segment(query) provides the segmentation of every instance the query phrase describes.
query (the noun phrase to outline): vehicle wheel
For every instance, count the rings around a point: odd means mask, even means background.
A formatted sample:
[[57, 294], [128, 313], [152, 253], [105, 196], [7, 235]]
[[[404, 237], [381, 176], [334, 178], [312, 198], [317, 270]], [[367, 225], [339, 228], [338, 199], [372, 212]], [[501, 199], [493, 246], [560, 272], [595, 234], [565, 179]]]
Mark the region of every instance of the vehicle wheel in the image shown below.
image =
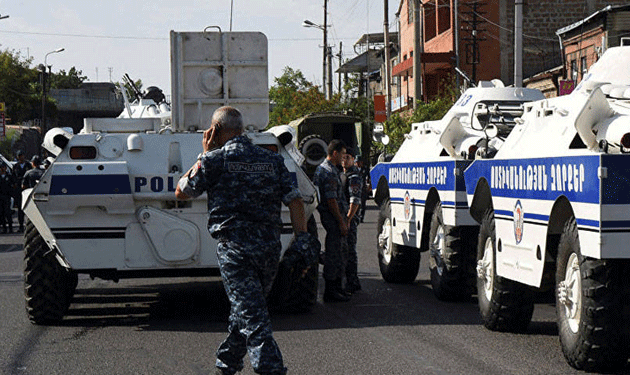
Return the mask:
[[410, 283], [414, 281], [418, 273], [420, 258], [420, 253], [418, 249], [393, 243], [392, 238], [391, 204], [389, 198], [382, 203], [377, 228], [378, 233], [377, 240], [378, 255], [380, 270], [383, 278], [386, 282], [395, 283]]
[[620, 369], [626, 364], [628, 356], [628, 346], [624, 339], [625, 333], [620, 322], [623, 315], [623, 267], [619, 261], [589, 259], [581, 255], [576, 222], [573, 218], [566, 223], [559, 243], [556, 276], [556, 307], [561, 348], [568, 363], [575, 368], [590, 371], [608, 371]]
[[326, 159], [327, 155], [327, 149], [328, 145], [322, 137], [318, 135], [309, 135], [300, 141], [298, 148], [305, 158], [305, 160], [308, 164], [316, 166], [322, 163]]
[[61, 321], [69, 306], [78, 282], [77, 274], [63, 267], [57, 260], [54, 252], [50, 250], [37, 230], [31, 222], [27, 221], [25, 226], [24, 239], [25, 262], [24, 275], [24, 286], [27, 314], [31, 322], [35, 324], [49, 324]]
[[477, 250], [477, 280], [478, 302], [481, 316], [485, 327], [491, 330], [496, 331], [521, 332], [526, 330], [533, 313], [533, 293], [528, 286], [496, 275], [496, 238], [494, 216], [494, 211], [490, 208], [484, 215], [479, 234]]
[[434, 209], [430, 224], [429, 237], [431, 283], [435, 296], [441, 300], [464, 300], [469, 299], [473, 292], [468, 278], [466, 261], [469, 260], [465, 253], [469, 249], [466, 249], [462, 238], [461, 228], [444, 224], [441, 203], [438, 203]]

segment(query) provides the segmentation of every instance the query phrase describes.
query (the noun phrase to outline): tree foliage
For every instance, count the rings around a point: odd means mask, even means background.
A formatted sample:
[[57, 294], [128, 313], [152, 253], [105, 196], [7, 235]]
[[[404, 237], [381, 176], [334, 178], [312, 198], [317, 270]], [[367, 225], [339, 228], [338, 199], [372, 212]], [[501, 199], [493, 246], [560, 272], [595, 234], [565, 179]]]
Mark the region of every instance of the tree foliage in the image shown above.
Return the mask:
[[414, 111], [407, 115], [396, 113], [391, 116], [384, 124], [384, 132], [389, 138], [391, 142], [386, 146], [379, 142], [373, 142], [373, 154], [378, 154], [382, 152], [391, 153], [395, 153], [405, 140], [405, 134], [409, 133], [411, 129], [411, 124], [416, 123], [441, 119], [448, 111], [452, 106], [457, 98], [457, 91], [453, 83], [447, 82], [442, 86], [446, 88], [438, 96], [431, 101], [427, 102], [418, 102], [418, 106]]
[[[6, 49], [0, 52], [0, 102], [5, 102], [5, 116], [11, 119], [11, 123], [20, 123], [41, 117], [42, 84], [41, 79], [41, 72], [38, 67], [31, 67], [33, 58], [24, 58], [18, 51]], [[66, 73], [63, 69], [58, 73], [49, 74], [49, 88], [69, 89], [78, 87], [87, 77], [83, 76], [82, 72], [73, 67]], [[54, 113], [54, 104], [48, 102], [46, 108], [47, 113]]]
[[281, 76], [274, 78], [274, 82], [269, 91], [269, 97], [272, 107], [269, 127], [283, 124], [287, 124], [291, 121], [311, 113], [326, 112], [343, 112], [367, 120], [368, 106], [373, 106], [372, 101], [365, 98], [350, 98], [347, 91], [343, 94], [337, 93], [329, 100], [325, 99], [325, 94], [320, 91], [318, 87], [306, 79], [300, 70], [295, 70], [290, 67], [285, 67]]
[[79, 87], [88, 77], [82, 75], [82, 71], [78, 70], [73, 66], [68, 72], [61, 70], [57, 73], [51, 75], [50, 80], [50, 88], [55, 89], [75, 89]]
[[38, 80], [39, 76], [38, 71], [29, 67], [33, 59], [23, 58], [20, 53], [13, 50], [5, 50], [0, 53], [0, 102], [5, 102], [5, 116], [9, 118], [15, 123], [30, 119], [36, 116], [36, 109], [41, 100], [36, 91], [39, 84]]

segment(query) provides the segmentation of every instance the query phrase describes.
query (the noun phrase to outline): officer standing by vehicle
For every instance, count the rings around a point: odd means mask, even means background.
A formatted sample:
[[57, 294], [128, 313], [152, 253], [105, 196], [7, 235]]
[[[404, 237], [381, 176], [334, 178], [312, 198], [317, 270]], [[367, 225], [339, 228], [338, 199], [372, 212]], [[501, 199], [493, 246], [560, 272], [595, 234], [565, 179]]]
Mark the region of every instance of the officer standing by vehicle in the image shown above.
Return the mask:
[[24, 213], [22, 210], [22, 201], [21, 190], [22, 180], [26, 172], [32, 168], [30, 163], [25, 160], [25, 156], [23, 150], [18, 150], [16, 155], [17, 157], [17, 163], [13, 167], [13, 172], [15, 179], [16, 186], [15, 191], [14, 200], [15, 198], [15, 205], [17, 206], [18, 214], [19, 232], [23, 232], [24, 228]]
[[[9, 233], [13, 233], [12, 221], [11, 198], [14, 192], [15, 185], [14, 178], [11, 173], [7, 171], [7, 165], [0, 162], [0, 224], [2, 227], [1, 233]], [[7, 223], [8, 225], [8, 232], [7, 231]]]
[[24, 190], [29, 188], [33, 188], [39, 181], [41, 177], [45, 171], [40, 168], [41, 163], [41, 159], [38, 155], [34, 155], [31, 159], [32, 168], [25, 173], [22, 180], [21, 189]]
[[348, 250], [347, 263], [345, 269], [346, 282], [345, 291], [351, 294], [361, 290], [361, 286], [358, 276], [358, 260], [356, 248], [357, 240], [357, 230], [359, 223], [359, 210], [362, 204], [362, 197], [363, 185], [361, 172], [355, 164], [355, 150], [349, 147], [342, 161], [344, 172], [342, 176], [342, 182], [344, 193], [344, 198], [348, 206], [347, 218], [348, 226], [347, 244]]
[[342, 280], [345, 270], [347, 244], [345, 236], [348, 232], [348, 224], [346, 218], [347, 208], [345, 202], [342, 183], [341, 183], [339, 167], [346, 152], [346, 144], [341, 140], [332, 140], [328, 146], [326, 159], [317, 167], [312, 181], [319, 189], [321, 200], [317, 207], [322, 225], [326, 231], [323, 276], [325, 280], [324, 302], [343, 302], [351, 299], [344, 292], [342, 288]]
[[203, 133], [203, 152], [196, 163], [180, 180], [176, 189], [176, 198], [181, 199], [195, 198], [207, 191], [209, 216], [208, 228], [211, 235], [218, 240], [217, 254], [223, 283], [231, 304], [231, 310], [229, 319], [228, 336], [218, 349], [216, 364], [218, 374], [233, 374], [243, 369], [243, 358], [248, 352], [254, 372], [262, 374], [286, 374], [280, 350], [272, 335], [271, 323], [265, 299], [270, 290], [278, 267], [281, 250], [280, 236], [281, 222], [281, 202], [289, 207], [295, 237], [308, 236], [302, 199], [281, 156], [254, 144], [244, 133], [242, 114], [234, 107], [221, 107], [214, 112], [210, 128]]

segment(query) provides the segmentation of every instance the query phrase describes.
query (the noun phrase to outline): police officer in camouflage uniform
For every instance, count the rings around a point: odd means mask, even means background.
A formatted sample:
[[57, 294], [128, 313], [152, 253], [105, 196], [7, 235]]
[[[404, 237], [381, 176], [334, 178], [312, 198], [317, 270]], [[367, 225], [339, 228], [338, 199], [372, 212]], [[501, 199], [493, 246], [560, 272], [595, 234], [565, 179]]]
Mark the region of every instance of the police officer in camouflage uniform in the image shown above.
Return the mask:
[[351, 299], [344, 292], [342, 288], [342, 278], [345, 272], [345, 267], [347, 244], [345, 237], [348, 232], [348, 224], [346, 220], [347, 207], [345, 202], [339, 167], [346, 152], [346, 144], [341, 140], [332, 140], [328, 146], [326, 160], [317, 167], [312, 181], [319, 189], [321, 200], [317, 207], [322, 225], [326, 231], [323, 276], [325, 280], [324, 302], [342, 302]]
[[178, 199], [194, 198], [207, 191], [209, 216], [208, 228], [211, 235], [219, 241], [217, 252], [222, 279], [231, 305], [228, 330], [229, 334], [218, 350], [216, 364], [218, 374], [233, 374], [243, 369], [243, 357], [248, 353], [254, 370], [261, 374], [286, 374], [281, 353], [272, 335], [271, 323], [265, 299], [270, 290], [278, 267], [281, 250], [280, 236], [281, 224], [281, 203], [286, 204], [290, 210], [293, 228], [297, 236], [306, 235], [306, 224], [302, 199], [281, 156], [253, 144], [243, 132], [243, 120], [239, 111], [231, 107], [221, 107], [213, 114], [211, 127], [203, 134], [203, 152], [197, 162], [179, 181], [176, 193]]
[[41, 163], [41, 159], [38, 155], [34, 155], [31, 160], [32, 168], [25, 173], [23, 177], [22, 182], [21, 189], [24, 190], [29, 188], [33, 188], [38, 183], [45, 171], [40, 168]]
[[[0, 224], [2, 227], [1, 233], [13, 233], [11, 203], [11, 197], [14, 192], [15, 179], [11, 172], [7, 171], [7, 165], [1, 162], [0, 163]], [[8, 224], [8, 230], [6, 229]]]
[[347, 213], [348, 230], [347, 241], [348, 251], [347, 262], [345, 270], [346, 282], [345, 292], [352, 294], [362, 289], [358, 277], [358, 260], [356, 248], [357, 242], [357, 229], [360, 221], [359, 212], [362, 202], [361, 198], [363, 187], [361, 172], [355, 164], [355, 153], [352, 148], [348, 148], [347, 152], [342, 161], [344, 172], [342, 176], [342, 184], [344, 188], [344, 197], [349, 207]]

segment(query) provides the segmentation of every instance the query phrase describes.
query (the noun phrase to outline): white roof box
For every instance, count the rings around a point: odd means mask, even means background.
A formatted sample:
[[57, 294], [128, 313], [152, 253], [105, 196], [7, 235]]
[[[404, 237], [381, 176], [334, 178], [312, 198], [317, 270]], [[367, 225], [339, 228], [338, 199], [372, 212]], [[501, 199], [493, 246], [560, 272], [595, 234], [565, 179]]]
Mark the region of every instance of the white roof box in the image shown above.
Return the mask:
[[213, 111], [222, 106], [228, 105], [238, 108], [244, 116], [244, 126], [262, 130], [267, 126], [269, 118], [267, 37], [259, 32], [225, 32], [215, 31], [193, 32], [170, 32], [171, 47], [171, 73], [173, 126], [175, 130], [184, 131], [195, 129], [208, 129]]

